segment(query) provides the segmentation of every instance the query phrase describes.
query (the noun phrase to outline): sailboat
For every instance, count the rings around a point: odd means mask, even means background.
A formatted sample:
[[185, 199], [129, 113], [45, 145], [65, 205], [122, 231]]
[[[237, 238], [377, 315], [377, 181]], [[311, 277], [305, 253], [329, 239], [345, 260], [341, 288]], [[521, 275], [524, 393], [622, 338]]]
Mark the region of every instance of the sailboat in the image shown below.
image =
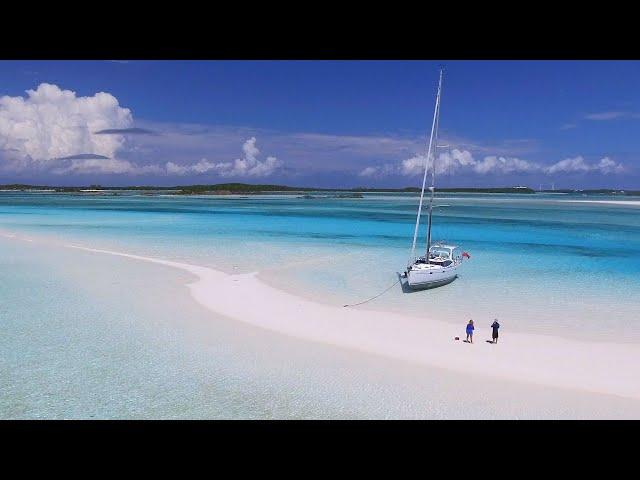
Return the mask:
[[[431, 236], [433, 204], [435, 189], [435, 156], [434, 151], [437, 144], [443, 74], [443, 68], [440, 72], [433, 119], [426, 160], [419, 205], [416, 221], [411, 252], [405, 273], [409, 287], [413, 289], [431, 288], [446, 285], [457, 278], [457, 271], [465, 258], [470, 258], [469, 254], [461, 250], [458, 246], [439, 242], [432, 244]], [[421, 256], [416, 256], [416, 244], [420, 225], [426, 182], [430, 164], [431, 166], [431, 186], [429, 187], [430, 195], [428, 206], [428, 217], [426, 247], [425, 254]]]

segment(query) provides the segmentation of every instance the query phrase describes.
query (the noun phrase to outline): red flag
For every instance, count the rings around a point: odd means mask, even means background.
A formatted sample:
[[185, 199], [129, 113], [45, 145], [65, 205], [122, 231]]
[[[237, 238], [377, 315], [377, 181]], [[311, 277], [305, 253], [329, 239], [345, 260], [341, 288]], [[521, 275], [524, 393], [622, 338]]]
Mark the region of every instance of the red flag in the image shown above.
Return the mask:
[[462, 255], [463, 257], [470, 258], [470, 256], [467, 252], [463, 252]]

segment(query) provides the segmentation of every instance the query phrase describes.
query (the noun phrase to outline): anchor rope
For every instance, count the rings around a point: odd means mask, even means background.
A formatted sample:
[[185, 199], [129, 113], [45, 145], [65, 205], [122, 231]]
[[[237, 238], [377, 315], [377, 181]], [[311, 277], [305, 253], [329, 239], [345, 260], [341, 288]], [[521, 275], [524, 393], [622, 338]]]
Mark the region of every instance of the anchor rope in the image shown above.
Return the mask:
[[350, 304], [346, 304], [342, 306], [344, 307], [351, 307], [361, 305], [375, 299], [379, 297], [388, 291], [396, 285], [401, 282], [401, 278], [398, 279], [398, 280], [381, 292], [373, 297], [370, 298], [358, 303]]

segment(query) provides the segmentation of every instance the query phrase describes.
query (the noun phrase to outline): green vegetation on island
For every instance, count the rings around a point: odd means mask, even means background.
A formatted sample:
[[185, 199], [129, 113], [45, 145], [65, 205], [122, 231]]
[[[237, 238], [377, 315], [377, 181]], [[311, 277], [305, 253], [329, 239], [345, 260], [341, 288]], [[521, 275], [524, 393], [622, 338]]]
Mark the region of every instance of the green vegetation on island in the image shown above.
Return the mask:
[[[301, 193], [306, 194], [301, 198], [362, 198], [362, 193], [417, 193], [421, 190], [416, 187], [394, 188], [371, 188], [365, 187], [339, 188], [295, 187], [282, 185], [264, 184], [225, 183], [221, 184], [205, 184], [178, 186], [103, 186], [99, 185], [79, 186], [51, 186], [20, 184], [12, 184], [0, 185], [0, 190], [23, 191], [50, 191], [62, 193], [88, 193], [95, 194], [125, 191], [141, 191], [147, 194], [159, 193], [181, 195], [223, 195], [283, 193]], [[470, 187], [436, 188], [436, 192], [453, 193], [486, 193], [521, 194], [552, 193], [579, 194], [594, 195], [598, 194], [607, 195], [617, 195], [640, 196], [640, 190], [603, 189], [579, 190], [575, 189], [547, 190], [537, 191], [525, 186], [515, 186], [513, 187], [494, 187], [480, 188]], [[321, 192], [333, 192], [333, 195], [313, 195]]]
[[355, 193], [342, 193], [327, 195], [318, 195], [306, 194], [296, 198], [309, 199], [332, 199], [339, 198], [337, 199], [352, 198], [364, 198], [363, 194], [354, 192]]

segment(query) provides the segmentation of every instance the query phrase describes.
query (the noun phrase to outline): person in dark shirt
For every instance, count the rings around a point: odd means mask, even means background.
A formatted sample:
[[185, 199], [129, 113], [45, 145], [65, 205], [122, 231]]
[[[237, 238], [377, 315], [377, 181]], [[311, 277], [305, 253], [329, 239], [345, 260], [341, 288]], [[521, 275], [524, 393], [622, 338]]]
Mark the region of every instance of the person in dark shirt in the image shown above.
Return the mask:
[[497, 320], [498, 319], [494, 319], [494, 321], [491, 326], [492, 330], [492, 339], [495, 345], [498, 341], [498, 331], [500, 327], [500, 325]]
[[469, 321], [466, 327], [466, 337], [467, 335], [466, 341], [470, 343], [473, 343], [473, 335], [474, 327], [473, 320], [469, 320]]

